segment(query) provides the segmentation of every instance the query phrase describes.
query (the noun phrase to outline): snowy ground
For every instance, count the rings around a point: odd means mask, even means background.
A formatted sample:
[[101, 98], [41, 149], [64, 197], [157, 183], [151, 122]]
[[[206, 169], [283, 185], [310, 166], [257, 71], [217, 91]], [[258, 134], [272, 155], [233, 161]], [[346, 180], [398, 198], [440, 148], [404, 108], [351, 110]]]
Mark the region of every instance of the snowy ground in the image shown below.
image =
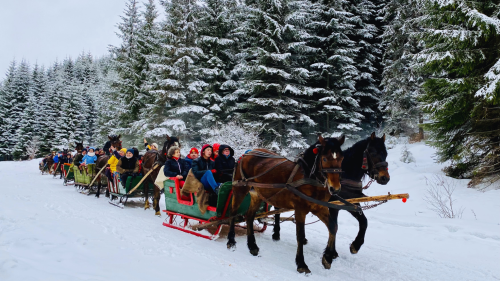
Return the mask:
[[[252, 257], [246, 247], [246, 237], [237, 237], [238, 247], [234, 253], [226, 249], [225, 238], [210, 241], [162, 226], [163, 218], [154, 217], [152, 210], [144, 211], [139, 203], [122, 209], [110, 205], [104, 197], [98, 199], [77, 193], [72, 186], [63, 186], [61, 180], [39, 174], [37, 161], [25, 162], [0, 162], [0, 280], [222, 280], [294, 280], [305, 278], [297, 273], [294, 261], [296, 248], [294, 224], [289, 222], [282, 224], [281, 241], [276, 243], [271, 240], [272, 229], [255, 237], [261, 250], [260, 257]], [[305, 260], [312, 272], [308, 280], [500, 280], [500, 189], [483, 192], [466, 188], [467, 180], [457, 181], [456, 204], [466, 207], [462, 219], [442, 219], [427, 208], [423, 198], [427, 187], [425, 177], [430, 178], [435, 174], [442, 174], [440, 165], [435, 164], [432, 158], [433, 149], [420, 143], [407, 146], [416, 158], [416, 163], [406, 164], [399, 161], [401, 145], [389, 150], [390, 183], [386, 186], [374, 185], [367, 191], [367, 195], [380, 195], [388, 193], [411, 193], [408, 202], [393, 201], [366, 212], [369, 222], [365, 243], [357, 255], [351, 255], [348, 248], [358, 229], [357, 223], [346, 211], [340, 214], [336, 248], [340, 256], [332, 265], [331, 271], [323, 269], [320, 259], [327, 240], [327, 228], [319, 223], [306, 226], [306, 233], [309, 243], [305, 248]], [[315, 221], [314, 217], [308, 216], [308, 221]]]

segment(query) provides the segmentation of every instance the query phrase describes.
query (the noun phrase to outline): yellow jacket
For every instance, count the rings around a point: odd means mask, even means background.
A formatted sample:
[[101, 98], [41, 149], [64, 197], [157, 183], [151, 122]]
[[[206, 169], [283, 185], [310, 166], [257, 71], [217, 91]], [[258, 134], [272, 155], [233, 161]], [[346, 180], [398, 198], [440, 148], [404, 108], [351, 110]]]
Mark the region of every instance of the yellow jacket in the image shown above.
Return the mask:
[[[119, 161], [113, 154], [112, 156], [108, 161], [108, 163], [110, 166], [111, 173], [115, 173], [116, 172], [116, 168]], [[120, 151], [124, 153], [126, 153], [127, 149], [126, 148], [122, 148]]]
[[108, 164], [110, 165], [110, 169], [112, 173], [116, 172], [116, 168], [119, 161], [114, 155], [108, 160]]

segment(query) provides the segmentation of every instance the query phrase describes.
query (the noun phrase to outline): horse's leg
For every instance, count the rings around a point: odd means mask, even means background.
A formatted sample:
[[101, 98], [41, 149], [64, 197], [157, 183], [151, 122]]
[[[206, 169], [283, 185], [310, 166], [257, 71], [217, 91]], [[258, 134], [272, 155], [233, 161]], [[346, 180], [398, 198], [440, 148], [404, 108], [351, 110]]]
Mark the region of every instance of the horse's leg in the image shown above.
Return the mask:
[[155, 211], [155, 215], [160, 216], [161, 216], [160, 207], [159, 208], [159, 203], [161, 199], [161, 194], [160, 190], [157, 186], [153, 184], [154, 186], [154, 197], [153, 206]]
[[[272, 237], [273, 241], [279, 241], [280, 239], [280, 214], [275, 214], [275, 220], [273, 229], [273, 233]], [[279, 208], [274, 207], [274, 210], [279, 210]]]
[[[236, 212], [243, 201], [245, 197], [248, 193], [250, 189], [250, 187], [233, 187], [232, 190], [233, 192], [232, 197], [233, 195], [232, 204], [232, 208], [233, 216], [235, 212]], [[235, 235], [235, 223], [236, 217], [233, 217], [230, 222], [230, 226], [228, 234], [228, 238], [227, 247], [229, 249], [233, 248], [236, 246]]]
[[262, 201], [256, 194], [255, 195], [251, 197], [251, 203], [248, 210], [246, 214], [247, 237], [247, 245], [249, 250], [252, 255], [257, 256], [259, 252], [259, 249], [256, 243], [256, 239], [255, 238], [253, 225], [256, 213], [259, 208]]
[[143, 190], [145, 198], [145, 203], [144, 208], [145, 210], [150, 208], [149, 201], [149, 181], [147, 178], [143, 183]]
[[[366, 231], [368, 224], [367, 219], [363, 212], [361, 214], [358, 212], [349, 212], [358, 220], [359, 226], [359, 231], [357, 236], [350, 246], [350, 250], [352, 254], [356, 254], [364, 243], [364, 239]], [[359, 207], [359, 204], [355, 204], [358, 205]]]
[[295, 209], [296, 228], [297, 248], [296, 258], [295, 260], [297, 267], [297, 271], [300, 273], [312, 273], [309, 269], [304, 260], [303, 250], [303, 246], [304, 246], [303, 242], [305, 238], [305, 219], [308, 212], [299, 207]]
[[101, 176], [100, 174], [96, 180], [97, 182], [98, 180], [98, 183], [97, 192], [95, 197], [99, 198], [100, 194], [101, 184]]
[[322, 263], [325, 269], [330, 269], [333, 259], [337, 258], [338, 254], [335, 248], [335, 243], [338, 226], [337, 222], [338, 210], [334, 209], [330, 209], [322, 207], [318, 210], [312, 210], [312, 213], [318, 217], [327, 227], [329, 231], [329, 236], [328, 243], [324, 251], [324, 254], [322, 259]]

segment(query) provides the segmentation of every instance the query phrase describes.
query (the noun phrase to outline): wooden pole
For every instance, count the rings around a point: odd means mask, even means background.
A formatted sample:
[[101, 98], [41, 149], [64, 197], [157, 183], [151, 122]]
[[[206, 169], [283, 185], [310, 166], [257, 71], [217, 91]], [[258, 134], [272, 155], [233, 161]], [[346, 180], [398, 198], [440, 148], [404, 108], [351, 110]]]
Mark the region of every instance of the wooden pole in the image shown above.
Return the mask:
[[[378, 196], [365, 197], [350, 199], [345, 200], [351, 203], [355, 203], [375, 201], [380, 201], [400, 199], [405, 198], [409, 199], [409, 194], [405, 193], [406, 194], [393, 194]], [[203, 224], [198, 224], [191, 227], [194, 230], [200, 230], [219, 225], [229, 223], [232, 218], [239, 217], [237, 216], [233, 216], [231, 217]], [[293, 209], [281, 209], [259, 214], [255, 216], [255, 219], [263, 218], [268, 216], [282, 213], [286, 212], [293, 211]], [[344, 205], [339, 201], [333, 201], [328, 203], [339, 205]]]
[[149, 175], [151, 173], [159, 166], [156, 163], [152, 168], [140, 181], [134, 188], [127, 193], [127, 195], [129, 195], [133, 193], [142, 183]]
[[92, 185], [97, 178], [101, 173], [109, 164], [106, 165], [102, 168], [101, 169], [98, 173], [94, 178], [90, 184], [89, 185], [89, 186], [93, 186]]
[[[390, 200], [401, 199], [405, 198], [407, 199], [409, 198], [409, 194], [405, 193], [406, 194], [391, 194], [378, 196], [362, 197], [361, 198], [345, 199], [350, 203], [357, 203], [375, 201], [381, 201]], [[331, 201], [333, 202], [328, 202], [330, 203], [338, 205], [345, 205], [339, 201]]]

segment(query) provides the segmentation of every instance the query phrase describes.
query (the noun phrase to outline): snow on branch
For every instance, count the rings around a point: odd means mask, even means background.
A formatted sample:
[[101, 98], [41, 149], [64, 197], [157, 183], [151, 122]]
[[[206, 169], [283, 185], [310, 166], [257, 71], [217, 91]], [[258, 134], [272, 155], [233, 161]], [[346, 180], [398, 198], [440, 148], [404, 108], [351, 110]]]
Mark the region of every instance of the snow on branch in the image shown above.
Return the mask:
[[484, 76], [488, 82], [487, 82], [485, 86], [484, 86], [476, 92], [475, 96], [478, 97], [482, 97], [490, 100], [493, 99], [493, 94], [495, 90], [499, 87], [500, 79], [500, 60], [498, 60], [490, 69]]

